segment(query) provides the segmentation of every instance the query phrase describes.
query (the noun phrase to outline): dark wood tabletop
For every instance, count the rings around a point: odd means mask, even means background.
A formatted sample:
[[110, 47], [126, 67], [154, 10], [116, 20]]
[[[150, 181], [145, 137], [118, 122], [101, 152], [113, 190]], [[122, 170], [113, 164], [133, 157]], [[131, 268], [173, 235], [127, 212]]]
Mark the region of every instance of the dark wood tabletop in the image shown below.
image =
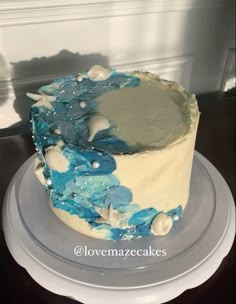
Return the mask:
[[[225, 179], [229, 186], [235, 199], [235, 103], [235, 98], [219, 98], [215, 93], [198, 97], [201, 114], [200, 122], [196, 145], [196, 150], [205, 156], [218, 169]], [[0, 276], [1, 280], [1, 298], [8, 299], [3, 303], [16, 304], [21, 303], [44, 304], [71, 304], [76, 302], [68, 298], [51, 293], [36, 283], [29, 275], [26, 270], [21, 267], [15, 262], [7, 248], [2, 231], [0, 233], [0, 266], [1, 272]], [[235, 259], [236, 248], [235, 242], [230, 252], [214, 275], [205, 283], [193, 289], [188, 290], [168, 304], [195, 304], [199, 303], [204, 304], [218, 303], [230, 304], [236, 302], [235, 291], [234, 278], [236, 271], [236, 267]], [[24, 135], [13, 136], [0, 139], [0, 203], [2, 204], [5, 191], [10, 181], [17, 170], [35, 151], [30, 134]]]

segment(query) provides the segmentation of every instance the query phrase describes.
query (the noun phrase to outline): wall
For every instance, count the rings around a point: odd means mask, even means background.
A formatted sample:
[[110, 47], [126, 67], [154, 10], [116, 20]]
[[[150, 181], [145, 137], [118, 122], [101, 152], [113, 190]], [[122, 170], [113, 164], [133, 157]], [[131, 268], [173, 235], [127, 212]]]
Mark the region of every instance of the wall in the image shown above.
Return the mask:
[[28, 119], [29, 102], [24, 96], [26, 90], [35, 90], [39, 84], [48, 81], [58, 75], [80, 71], [88, 68], [91, 64], [98, 63], [108, 66], [115, 66], [119, 70], [146, 69], [157, 73], [166, 78], [175, 80], [183, 84], [186, 88], [195, 93], [214, 91], [218, 89], [220, 85], [228, 48], [234, 47], [234, 17], [232, 7], [235, 1], [227, 0], [118, 0], [86, 0], [24, 0], [1, 0], [0, 7], [0, 128], [11, 126], [19, 121]]

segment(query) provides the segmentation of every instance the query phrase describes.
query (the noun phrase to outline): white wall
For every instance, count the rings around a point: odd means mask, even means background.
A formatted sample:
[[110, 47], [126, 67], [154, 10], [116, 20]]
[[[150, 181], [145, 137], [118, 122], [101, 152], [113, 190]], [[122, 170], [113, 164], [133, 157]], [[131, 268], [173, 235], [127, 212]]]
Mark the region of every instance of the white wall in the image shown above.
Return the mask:
[[[149, 70], [157, 73], [166, 78], [173, 79], [180, 82], [191, 91], [195, 93], [214, 91], [218, 89], [220, 85], [227, 51], [229, 47], [234, 47], [234, 16], [232, 8], [234, 1], [228, 0], [128, 0], [114, 1], [84, 0], [24, 0], [1, 0], [0, 5], [0, 88], [8, 97], [8, 102], [0, 102], [0, 128], [6, 127], [21, 119], [27, 119], [28, 104], [24, 102], [23, 95], [19, 98], [21, 105], [17, 112], [26, 112], [25, 116], [18, 117], [13, 108], [14, 99], [26, 92], [29, 81], [36, 86], [39, 81], [43, 81], [64, 73], [75, 72], [82, 66], [77, 63], [83, 61], [86, 67], [95, 61], [117, 67], [122, 70], [135, 69]], [[11, 81], [2, 81], [8, 79], [11, 73]], [[61, 50], [68, 50], [66, 52], [58, 54]], [[34, 56], [42, 59], [33, 60]], [[5, 115], [8, 108], [9, 115]], [[41, 58], [43, 56], [50, 58]]]

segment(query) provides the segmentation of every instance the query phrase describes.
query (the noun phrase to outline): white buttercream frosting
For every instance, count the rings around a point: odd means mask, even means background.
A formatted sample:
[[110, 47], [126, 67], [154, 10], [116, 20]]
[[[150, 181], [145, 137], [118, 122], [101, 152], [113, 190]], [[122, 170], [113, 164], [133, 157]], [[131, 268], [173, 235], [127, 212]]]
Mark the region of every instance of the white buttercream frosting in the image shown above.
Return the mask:
[[144, 74], [149, 81], [142, 80], [141, 85], [135, 88], [123, 88], [106, 93], [99, 97], [99, 112], [110, 119], [116, 127], [114, 130], [115, 135], [127, 143], [132, 146], [139, 146], [144, 149], [148, 150], [153, 149], [162, 148], [174, 142], [188, 133], [191, 126], [189, 118], [193, 113], [195, 109], [195, 102], [189, 98], [189, 95], [182, 92], [183, 89], [170, 83], [172, 90], [166, 83], [164, 89], [161, 82], [153, 76]]
[[76, 215], [71, 214], [61, 209], [53, 207], [52, 203], [49, 199], [49, 204], [51, 208], [54, 213], [60, 220], [73, 229], [79, 232], [95, 238], [104, 239], [106, 235], [110, 232], [106, 229], [99, 229], [101, 230], [92, 229], [90, 225], [85, 220], [80, 218]]
[[117, 168], [114, 172], [121, 182], [131, 190], [133, 195], [133, 202], [138, 203], [143, 208], [153, 207], [160, 211], [167, 212], [168, 210], [176, 208], [180, 205], [185, 209], [189, 196], [189, 190], [193, 156], [198, 120], [195, 120], [194, 129], [171, 145], [160, 150], [144, 151], [129, 155], [114, 155], [116, 162]]
[[40, 157], [37, 157], [35, 158], [34, 169], [36, 176], [41, 184], [44, 185], [46, 184], [46, 180], [43, 173], [43, 169], [42, 164], [39, 158]]

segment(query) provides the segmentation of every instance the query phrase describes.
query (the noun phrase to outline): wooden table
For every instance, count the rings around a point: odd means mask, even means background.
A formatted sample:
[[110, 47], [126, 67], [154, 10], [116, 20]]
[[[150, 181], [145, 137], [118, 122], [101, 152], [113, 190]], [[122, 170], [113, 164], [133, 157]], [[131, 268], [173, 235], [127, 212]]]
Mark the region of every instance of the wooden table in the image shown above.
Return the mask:
[[[215, 94], [210, 94], [203, 96], [199, 96], [199, 106], [201, 113], [201, 117], [196, 145], [196, 149], [212, 162], [225, 178], [232, 192], [235, 200], [235, 148], [234, 144], [235, 134], [235, 100], [231, 98], [227, 99], [218, 98]], [[8, 298], [6, 304], [26, 303], [39, 304], [71, 304], [76, 302], [71, 299], [56, 295], [46, 290], [39, 285], [29, 276], [27, 272], [14, 261], [7, 248], [2, 231], [0, 232], [0, 252], [1, 256], [0, 263], [1, 275], [1, 298]], [[227, 304], [235, 303], [235, 296], [234, 278], [236, 271], [235, 263], [236, 247], [235, 243], [229, 254], [224, 260], [217, 271], [207, 282], [196, 288], [187, 291], [177, 298], [167, 303], [172, 304], [222, 303]], [[14, 174], [24, 161], [35, 152], [30, 134], [7, 137], [0, 139], [0, 203], [2, 204], [5, 191], [7, 186]]]

